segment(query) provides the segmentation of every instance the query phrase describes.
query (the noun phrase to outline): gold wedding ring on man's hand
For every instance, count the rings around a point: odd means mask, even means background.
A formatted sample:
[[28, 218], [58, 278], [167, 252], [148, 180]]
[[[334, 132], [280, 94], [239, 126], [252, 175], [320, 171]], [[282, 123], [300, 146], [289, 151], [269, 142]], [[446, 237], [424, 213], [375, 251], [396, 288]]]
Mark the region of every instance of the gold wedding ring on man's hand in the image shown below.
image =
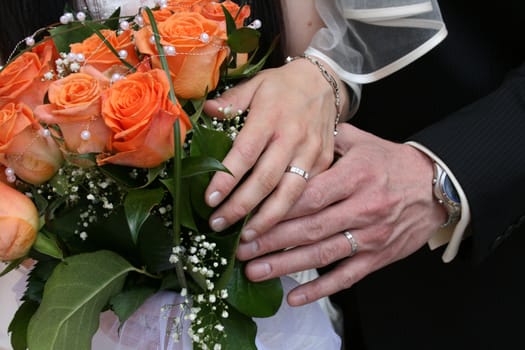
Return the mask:
[[351, 248], [351, 250], [348, 256], [349, 257], [351, 257], [355, 255], [358, 251], [358, 245], [356, 240], [350, 231], [346, 231], [342, 233], [347, 239], [349, 241]]

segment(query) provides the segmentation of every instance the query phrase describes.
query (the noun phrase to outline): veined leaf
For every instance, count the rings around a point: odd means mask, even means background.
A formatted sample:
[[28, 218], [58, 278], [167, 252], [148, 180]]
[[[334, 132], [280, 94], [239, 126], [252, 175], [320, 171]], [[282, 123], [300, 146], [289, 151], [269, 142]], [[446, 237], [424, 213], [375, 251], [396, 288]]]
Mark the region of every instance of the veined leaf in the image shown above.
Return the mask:
[[124, 207], [128, 224], [133, 241], [136, 243], [141, 227], [150, 215], [152, 208], [160, 203], [164, 195], [164, 192], [162, 188], [154, 188], [152, 189], [141, 189], [129, 191], [124, 201]]
[[255, 342], [257, 327], [254, 321], [249, 317], [240, 313], [233, 308], [229, 308], [229, 317], [222, 320], [226, 336], [221, 343], [223, 349], [257, 350]]
[[183, 159], [182, 160], [182, 171], [181, 175], [183, 178], [218, 171], [230, 172], [221, 162], [216, 159], [212, 157], [207, 157], [193, 156]]
[[55, 237], [49, 236], [42, 232], [39, 232], [34, 243], [32, 248], [41, 253], [57, 259], [63, 259], [63, 253], [59, 246], [57, 241]]
[[237, 262], [227, 287], [229, 297], [227, 301], [238, 310], [246, 315], [253, 317], [269, 317], [275, 314], [278, 310], [281, 304], [283, 297], [283, 291], [280, 279], [276, 279], [260, 282], [252, 282], [245, 277], [244, 270], [245, 264]]
[[112, 309], [118, 317], [120, 322], [123, 323], [151, 296], [156, 292], [156, 288], [145, 286], [139, 286], [121, 293], [112, 298], [110, 302], [112, 306]]
[[27, 350], [27, 326], [29, 321], [36, 311], [38, 307], [38, 303], [31, 301], [25, 301], [18, 309], [9, 325], [8, 330], [11, 334], [11, 344], [14, 350]]
[[125, 279], [129, 272], [138, 270], [118, 255], [109, 251], [99, 251], [94, 253], [81, 254], [68, 258], [62, 263], [57, 266], [46, 284], [41, 305], [29, 323], [28, 334], [28, 348], [32, 350], [91, 350], [91, 340], [99, 325], [99, 314], [108, 303], [110, 299], [122, 289]]
[[93, 29], [95, 28], [99, 30], [108, 28], [102, 24], [96, 23], [92, 23], [91, 27], [88, 27], [83, 24], [79, 22], [73, 22], [66, 25], [58, 26], [50, 30], [51, 36], [59, 52], [69, 52], [70, 48], [70, 44], [75, 43], [81, 42], [89, 37], [93, 34]]
[[[180, 208], [180, 221], [181, 226], [194, 230], [198, 230], [193, 216], [193, 211], [191, 206], [190, 189], [190, 184], [186, 183], [183, 181], [179, 191], [179, 195], [181, 199]], [[171, 194], [173, 197], [176, 192], [174, 179], [166, 179], [161, 181]]]
[[6, 266], [4, 270], [0, 272], [0, 277], [4, 276], [8, 273], [17, 268], [26, 258], [27, 257], [23, 257], [12, 261]]
[[253, 51], [257, 49], [259, 45], [260, 32], [254, 29], [244, 27], [235, 31], [228, 36], [228, 44], [234, 52], [241, 53], [248, 53]]

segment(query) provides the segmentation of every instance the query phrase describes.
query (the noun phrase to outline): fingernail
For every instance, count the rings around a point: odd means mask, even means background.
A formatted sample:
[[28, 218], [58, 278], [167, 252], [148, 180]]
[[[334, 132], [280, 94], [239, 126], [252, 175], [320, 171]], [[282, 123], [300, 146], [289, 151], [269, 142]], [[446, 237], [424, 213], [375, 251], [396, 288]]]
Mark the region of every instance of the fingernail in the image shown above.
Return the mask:
[[303, 305], [307, 303], [307, 300], [306, 295], [302, 294], [289, 294], [288, 299], [288, 301], [289, 305], [294, 306], [298, 306]]
[[259, 250], [259, 246], [257, 242], [258, 241], [252, 241], [252, 242], [244, 244], [240, 244], [238, 250], [239, 254], [247, 258], [251, 258], [255, 256], [258, 252]]
[[255, 230], [251, 229], [245, 229], [241, 234], [243, 242], [244, 241], [251, 241], [255, 238], [257, 234]]
[[218, 217], [212, 220], [210, 225], [213, 230], [217, 232], [219, 232], [223, 230], [226, 226], [226, 220], [222, 217]]
[[208, 203], [211, 207], [215, 207], [216, 206], [221, 202], [222, 198], [222, 196], [220, 192], [218, 191], [214, 191], [216, 192], [211, 193], [208, 198]]
[[261, 279], [271, 273], [271, 268], [270, 264], [266, 263], [257, 263], [250, 266], [250, 274], [251, 278], [256, 279]]

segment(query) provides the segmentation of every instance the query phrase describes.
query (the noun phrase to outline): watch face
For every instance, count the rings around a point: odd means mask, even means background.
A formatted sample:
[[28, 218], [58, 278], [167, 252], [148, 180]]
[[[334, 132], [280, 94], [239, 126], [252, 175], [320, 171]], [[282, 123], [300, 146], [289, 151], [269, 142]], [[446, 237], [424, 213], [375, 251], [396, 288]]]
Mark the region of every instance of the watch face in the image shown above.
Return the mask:
[[460, 202], [459, 196], [456, 189], [455, 188], [450, 179], [449, 176], [445, 176], [443, 183], [443, 190], [450, 199], [455, 202], [459, 204]]

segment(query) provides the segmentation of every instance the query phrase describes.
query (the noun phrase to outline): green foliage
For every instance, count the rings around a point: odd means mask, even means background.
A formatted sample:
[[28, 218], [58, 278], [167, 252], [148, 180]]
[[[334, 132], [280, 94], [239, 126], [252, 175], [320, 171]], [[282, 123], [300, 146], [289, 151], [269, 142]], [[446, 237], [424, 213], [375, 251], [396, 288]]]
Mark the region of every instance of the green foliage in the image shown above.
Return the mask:
[[143, 225], [150, 215], [153, 207], [159, 205], [164, 196], [164, 192], [162, 188], [153, 188], [151, 189], [142, 189], [129, 191], [126, 196], [124, 202], [124, 208], [128, 225], [130, 230], [133, 241], [136, 242], [138, 237], [139, 232]]
[[236, 262], [234, 270], [227, 287], [229, 297], [227, 301], [238, 310], [246, 315], [253, 317], [268, 317], [274, 315], [280, 307], [283, 296], [283, 290], [279, 279], [275, 279], [262, 282], [252, 282], [245, 277], [244, 270], [245, 264]]
[[111, 298], [121, 290], [128, 272], [137, 270], [117, 254], [107, 251], [97, 251], [99, 252], [82, 254], [70, 257], [56, 267], [46, 284], [42, 301], [37, 311], [30, 321], [28, 329], [28, 347], [32, 350], [59, 350], [64, 349], [91, 350], [91, 339], [98, 327], [98, 317]]
[[69, 52], [70, 44], [75, 43], [81, 42], [89, 37], [93, 34], [93, 30], [95, 29], [99, 30], [103, 29], [107, 29], [107, 27], [101, 24], [96, 23], [92, 23], [91, 27], [88, 27], [79, 22], [73, 22], [66, 25], [58, 26], [50, 30], [50, 33], [55, 45], [59, 52]]
[[43, 232], [39, 232], [37, 236], [36, 240], [32, 248], [39, 252], [39, 253], [44, 254], [57, 259], [61, 259], [64, 257], [61, 249], [60, 248], [56, 237], [47, 234]]
[[225, 328], [226, 338], [221, 342], [224, 349], [229, 349], [258, 350], [255, 344], [255, 340], [257, 329], [255, 322], [249, 317], [239, 312], [232, 308], [230, 308], [229, 317], [222, 320]]
[[121, 323], [124, 323], [146, 300], [156, 292], [155, 288], [147, 286], [141, 286], [125, 291], [111, 298], [110, 303], [112, 309], [118, 317]]
[[36, 311], [39, 305], [37, 302], [31, 301], [26, 301], [20, 306], [14, 316], [9, 326], [8, 330], [11, 334], [11, 344], [14, 350], [27, 350], [27, 330], [29, 321]]
[[234, 52], [241, 53], [249, 53], [256, 50], [259, 45], [260, 36], [260, 32], [250, 28], [244, 27], [233, 32], [228, 38], [228, 44]]
[[[171, 79], [170, 98], [174, 104], [181, 103], [191, 117], [192, 129], [186, 134], [189, 146], [183, 149], [178, 120], [174, 125], [175, 157], [153, 169], [140, 169], [116, 165], [96, 166], [96, 154], [67, 155], [66, 164], [56, 176], [47, 183], [48, 187], [28, 187], [42, 216], [43, 226], [29, 255], [38, 261], [30, 273], [22, 304], [10, 326], [14, 349], [49, 350], [90, 350], [92, 337], [98, 327], [99, 313], [111, 309], [123, 323], [151, 296], [160, 290], [179, 292], [186, 287], [190, 295], [218, 293], [227, 289], [228, 298], [220, 301], [228, 307], [229, 318], [224, 318], [208, 304], [210, 314], [225, 326], [226, 337], [220, 341], [224, 349], [254, 350], [257, 327], [251, 318], [272, 316], [279, 308], [283, 295], [279, 279], [258, 284], [248, 281], [235, 257], [243, 222], [238, 223], [219, 234], [211, 232], [208, 221], [213, 209], [207, 206], [203, 196], [214, 172], [230, 172], [221, 162], [232, 147], [232, 139], [223, 130], [214, 130], [211, 120], [202, 113], [204, 101], [177, 101]], [[58, 26], [49, 31], [59, 52], [68, 52], [70, 43], [80, 42], [94, 34], [101, 37], [101, 30], [118, 28], [120, 13], [118, 9], [108, 20], [79, 22]], [[190, 248], [190, 231], [215, 246], [211, 254], [221, 258], [221, 264], [214, 267], [214, 277], [208, 277], [193, 269], [199, 264], [189, 260], [173, 262], [174, 247]], [[235, 54], [257, 52], [260, 33], [250, 28], [236, 28], [234, 18], [224, 8], [232, 63]], [[269, 51], [258, 63], [252, 62], [253, 55], [245, 65], [223, 76], [221, 82], [226, 86], [238, 79], [255, 74], [264, 66]], [[155, 34], [160, 63], [169, 78], [168, 67], [163, 46]], [[158, 32], [151, 9], [145, 8], [154, 33]], [[6, 274], [21, 263], [22, 259], [11, 263], [0, 275]], [[104, 44], [117, 56], [116, 50], [105, 39]], [[97, 196], [91, 195], [93, 187], [102, 188]], [[85, 176], [71, 175], [81, 168]], [[215, 287], [209, 290], [210, 280]]]

